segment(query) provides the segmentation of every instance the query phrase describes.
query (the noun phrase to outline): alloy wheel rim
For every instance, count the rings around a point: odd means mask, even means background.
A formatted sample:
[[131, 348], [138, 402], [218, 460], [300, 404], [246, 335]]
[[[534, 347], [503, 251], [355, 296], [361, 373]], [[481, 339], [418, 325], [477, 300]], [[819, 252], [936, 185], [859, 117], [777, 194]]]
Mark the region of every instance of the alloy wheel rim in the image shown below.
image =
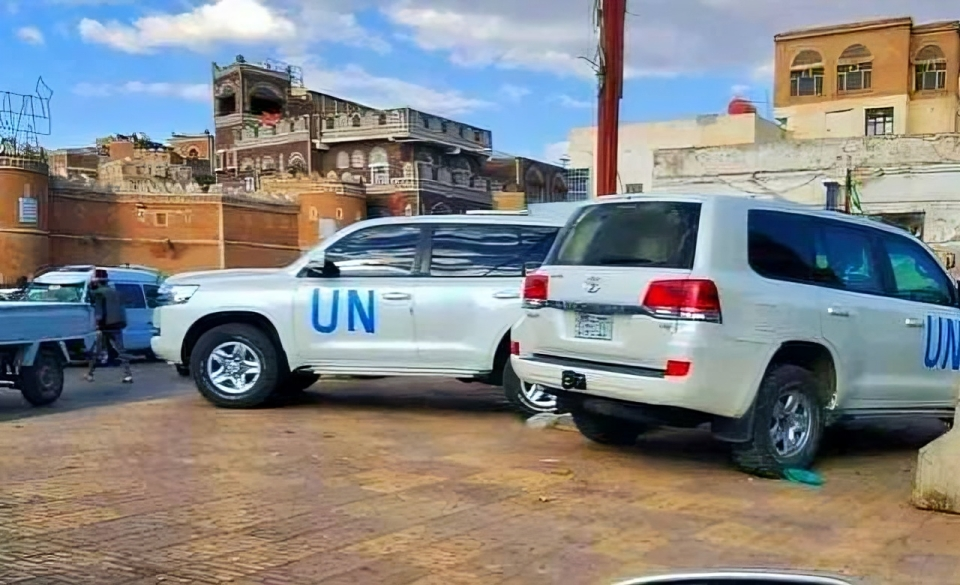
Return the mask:
[[557, 406], [557, 402], [556, 397], [546, 392], [541, 384], [533, 384], [524, 382], [522, 385], [522, 393], [525, 401], [531, 406], [537, 410], [545, 412], [556, 410]]
[[260, 378], [263, 369], [260, 357], [249, 345], [239, 341], [230, 341], [218, 345], [210, 354], [207, 360], [206, 367], [208, 377], [212, 385], [220, 392], [230, 395], [238, 395], [243, 394], [251, 390]]
[[812, 435], [813, 419], [813, 406], [808, 396], [798, 390], [789, 390], [782, 393], [776, 401], [771, 418], [769, 432], [772, 445], [778, 456], [788, 458], [795, 456], [806, 448]]

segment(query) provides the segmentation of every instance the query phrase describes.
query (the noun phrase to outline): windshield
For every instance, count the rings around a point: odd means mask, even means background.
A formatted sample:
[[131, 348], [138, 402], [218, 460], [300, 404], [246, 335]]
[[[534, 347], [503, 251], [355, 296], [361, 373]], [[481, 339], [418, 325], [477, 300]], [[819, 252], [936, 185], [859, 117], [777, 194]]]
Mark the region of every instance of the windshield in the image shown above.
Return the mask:
[[571, 219], [560, 236], [558, 244], [545, 264], [572, 266], [629, 266], [690, 269], [693, 264], [700, 217], [700, 204], [691, 202], [661, 201], [630, 202], [587, 206]]
[[33, 282], [27, 287], [24, 300], [38, 302], [83, 302], [84, 283], [50, 284]]

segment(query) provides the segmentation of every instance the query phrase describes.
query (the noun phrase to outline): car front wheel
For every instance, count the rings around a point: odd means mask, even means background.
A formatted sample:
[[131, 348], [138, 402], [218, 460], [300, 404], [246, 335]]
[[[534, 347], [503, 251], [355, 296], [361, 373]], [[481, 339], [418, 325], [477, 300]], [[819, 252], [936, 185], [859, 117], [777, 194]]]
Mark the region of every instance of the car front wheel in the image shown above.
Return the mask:
[[214, 405], [227, 408], [250, 408], [260, 406], [268, 402], [276, 390], [281, 376], [277, 349], [270, 338], [258, 328], [244, 324], [228, 324], [213, 328], [201, 336], [191, 354], [190, 370], [200, 393]]

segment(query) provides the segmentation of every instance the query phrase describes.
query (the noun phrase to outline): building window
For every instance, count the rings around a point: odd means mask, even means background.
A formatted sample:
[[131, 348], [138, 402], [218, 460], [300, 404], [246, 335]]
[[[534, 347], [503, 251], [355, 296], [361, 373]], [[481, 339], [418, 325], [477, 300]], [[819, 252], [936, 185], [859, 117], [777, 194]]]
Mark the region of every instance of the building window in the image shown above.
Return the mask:
[[839, 57], [837, 71], [838, 79], [837, 86], [839, 92], [846, 92], [870, 89], [872, 81], [872, 54], [864, 45], [855, 44], [844, 50]]
[[872, 108], [865, 111], [865, 135], [870, 136], [890, 135], [894, 134], [894, 108]]
[[343, 218], [343, 212], [342, 208], [337, 208], [335, 213], [337, 221], [338, 220], [342, 220]]
[[387, 115], [384, 113], [380, 113], [378, 117], [378, 124], [382, 126], [387, 124]]
[[365, 167], [365, 157], [364, 153], [360, 150], [354, 150], [351, 156], [350, 162], [350, 166], [353, 168], [361, 169]]
[[947, 65], [944, 53], [938, 46], [928, 45], [921, 49], [914, 59], [915, 82], [914, 91], [932, 91], [941, 90], [946, 87], [946, 79]]
[[800, 51], [793, 61], [791, 67], [791, 96], [818, 96], [823, 95], [823, 87], [824, 67], [822, 57], [818, 52], [810, 50]]
[[370, 150], [369, 163], [371, 174], [371, 183], [375, 185], [388, 185], [390, 181], [389, 162], [388, 155], [385, 149], [381, 147], [376, 147]]
[[642, 183], [629, 183], [625, 185], [625, 193], [630, 194], [638, 194], [644, 192]]
[[246, 192], [250, 192], [254, 191], [255, 183], [253, 177], [244, 177], [244, 187]]
[[478, 130], [474, 130], [474, 141], [479, 143], [482, 141], [481, 132]]
[[168, 227], [168, 217], [167, 213], [163, 212], [159, 212], [154, 214], [154, 225], [157, 227]]
[[311, 221], [315, 221], [319, 219], [319, 213], [317, 208], [312, 206], [309, 209], [309, 218]]
[[361, 127], [361, 118], [359, 114], [354, 114], [351, 120], [351, 123], [352, 127]]
[[566, 176], [566, 183], [568, 187], [567, 196], [567, 201], [581, 201], [589, 199], [590, 185], [590, 177], [591, 173], [589, 168], [571, 168], [565, 170]]
[[445, 122], [441, 122], [440, 127], [441, 132], [443, 133], [447, 133], [447, 123]]
[[335, 128], [335, 120], [333, 117], [329, 117], [325, 119], [325, 129], [328, 130], [334, 130]]
[[339, 169], [344, 169], [349, 168], [350, 164], [350, 156], [346, 151], [342, 151], [337, 154], [336, 163], [336, 167]]

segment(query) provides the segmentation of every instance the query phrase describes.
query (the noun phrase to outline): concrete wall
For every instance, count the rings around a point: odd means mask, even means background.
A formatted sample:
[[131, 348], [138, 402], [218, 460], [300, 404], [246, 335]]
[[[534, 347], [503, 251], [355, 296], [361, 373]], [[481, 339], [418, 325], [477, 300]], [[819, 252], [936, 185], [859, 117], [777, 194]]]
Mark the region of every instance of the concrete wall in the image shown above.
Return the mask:
[[[654, 153], [657, 149], [697, 147], [779, 141], [785, 138], [786, 133], [775, 124], [754, 114], [736, 115], [706, 115], [691, 119], [649, 123], [625, 124], [620, 127], [620, 142], [618, 168], [620, 179], [619, 191], [624, 193], [627, 184], [641, 183], [646, 191], [650, 189], [653, 181]], [[596, 138], [596, 127], [574, 128], [570, 133], [568, 154], [571, 168], [596, 168], [595, 152]], [[591, 184], [591, 197], [596, 197], [595, 180]]]
[[960, 253], [960, 159], [960, 134], [811, 140], [727, 147], [664, 150], [656, 153], [654, 191], [711, 194], [734, 194], [760, 196], [778, 196], [802, 204], [821, 207], [825, 204], [824, 180], [844, 183], [847, 167], [851, 169], [864, 212], [868, 214], [887, 213], [925, 212], [924, 240], [939, 247]]

